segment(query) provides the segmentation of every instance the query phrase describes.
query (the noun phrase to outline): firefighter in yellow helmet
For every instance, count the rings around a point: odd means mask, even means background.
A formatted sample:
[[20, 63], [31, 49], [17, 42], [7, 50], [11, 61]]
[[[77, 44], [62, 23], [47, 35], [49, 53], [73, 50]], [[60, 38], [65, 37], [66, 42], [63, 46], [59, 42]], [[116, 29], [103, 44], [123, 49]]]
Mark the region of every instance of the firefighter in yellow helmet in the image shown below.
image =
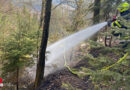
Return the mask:
[[[127, 27], [122, 24], [121, 24], [119, 20], [117, 20], [116, 15], [115, 17], [114, 15], [112, 20], [108, 22], [108, 26], [109, 26], [116, 29], [116, 28], [129, 29]], [[119, 36], [120, 35], [121, 37], [122, 33], [118, 32], [118, 33], [115, 31], [114, 31], [111, 33], [115, 36]]]
[[118, 6], [118, 11], [119, 11], [121, 16], [125, 18], [123, 19], [129, 20], [130, 18], [130, 4], [126, 2], [123, 3]]
[[119, 28], [128, 29], [128, 28], [120, 23], [120, 20], [117, 20], [116, 16], [113, 16], [113, 18], [109, 23], [108, 21], [108, 25], [114, 28], [118, 27]]

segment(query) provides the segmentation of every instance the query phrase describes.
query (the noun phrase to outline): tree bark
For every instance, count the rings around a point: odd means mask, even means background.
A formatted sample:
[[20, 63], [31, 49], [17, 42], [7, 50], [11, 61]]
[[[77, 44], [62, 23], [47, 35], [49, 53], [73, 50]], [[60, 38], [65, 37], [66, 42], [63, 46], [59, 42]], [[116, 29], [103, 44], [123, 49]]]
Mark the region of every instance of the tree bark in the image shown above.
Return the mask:
[[19, 67], [17, 67], [17, 73], [16, 71], [17, 75], [17, 81], [16, 86], [17, 90], [19, 90]]
[[[94, 3], [94, 9], [93, 20], [93, 24], [96, 24], [100, 22], [100, 0], [95, 0]], [[98, 37], [98, 32], [97, 35], [96, 33], [92, 39], [93, 41], [97, 41]]]
[[39, 27], [37, 33], [37, 61], [39, 58], [39, 44], [40, 32], [41, 28], [43, 28], [43, 23], [45, 10], [45, 0], [42, 0], [42, 7], [41, 11], [40, 22]]
[[39, 57], [39, 62], [38, 60], [36, 75], [34, 87], [35, 89], [39, 87], [41, 84], [43, 80], [44, 73], [45, 63], [45, 56], [47, 44], [49, 31], [49, 27], [51, 14], [51, 6], [52, 0], [46, 0], [45, 11], [44, 23], [43, 28], [42, 38], [40, 50]]
[[100, 0], [95, 0], [94, 3], [94, 11], [93, 20], [93, 24], [96, 24], [100, 22]]
[[41, 29], [43, 25], [44, 16], [45, 6], [45, 0], [42, 0], [42, 7], [41, 11], [40, 24], [39, 29]]
[[111, 47], [112, 45], [111, 46], [112, 42], [112, 36], [105, 36], [105, 46], [107, 47]]

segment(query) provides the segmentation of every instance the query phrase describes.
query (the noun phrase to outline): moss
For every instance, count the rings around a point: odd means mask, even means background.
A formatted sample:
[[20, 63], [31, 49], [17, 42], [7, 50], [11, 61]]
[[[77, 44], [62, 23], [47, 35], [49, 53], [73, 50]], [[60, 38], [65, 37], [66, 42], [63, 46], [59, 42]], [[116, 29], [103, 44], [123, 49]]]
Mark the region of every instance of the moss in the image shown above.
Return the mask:
[[68, 90], [80, 90], [82, 89], [78, 89], [72, 86], [71, 84], [67, 83], [62, 83], [62, 88], [64, 88]]

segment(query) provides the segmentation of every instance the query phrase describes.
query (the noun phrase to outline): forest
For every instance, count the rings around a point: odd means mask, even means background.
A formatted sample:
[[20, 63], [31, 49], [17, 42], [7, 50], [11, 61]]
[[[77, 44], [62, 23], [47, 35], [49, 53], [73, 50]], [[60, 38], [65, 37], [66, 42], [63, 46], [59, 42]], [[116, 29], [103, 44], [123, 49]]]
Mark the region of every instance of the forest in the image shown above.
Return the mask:
[[130, 0], [0, 0], [0, 90], [130, 90]]

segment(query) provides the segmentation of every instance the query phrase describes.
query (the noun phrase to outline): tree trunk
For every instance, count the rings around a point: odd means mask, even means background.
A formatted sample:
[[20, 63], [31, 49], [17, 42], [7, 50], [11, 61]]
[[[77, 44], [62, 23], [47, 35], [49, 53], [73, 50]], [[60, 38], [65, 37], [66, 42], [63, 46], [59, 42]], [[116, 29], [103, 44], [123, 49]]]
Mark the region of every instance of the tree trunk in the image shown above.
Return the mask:
[[[93, 20], [93, 24], [96, 24], [100, 22], [100, 0], [95, 0], [94, 3], [94, 9]], [[98, 32], [97, 35], [96, 33], [92, 39], [93, 41], [97, 41], [98, 37]]]
[[93, 24], [96, 24], [100, 22], [100, 0], [95, 0], [94, 5], [94, 11], [93, 20]]
[[19, 67], [17, 67], [17, 73], [16, 71], [17, 76], [17, 80], [16, 85], [17, 90], [19, 90]]
[[39, 59], [37, 66], [36, 76], [35, 81], [34, 87], [35, 89], [40, 86], [41, 82], [42, 84], [44, 74], [45, 62], [45, 56], [47, 44], [49, 31], [49, 27], [51, 14], [51, 6], [52, 0], [46, 0], [45, 11], [44, 23], [43, 28], [42, 38], [40, 50]]
[[112, 42], [112, 36], [105, 36], [105, 46], [107, 47], [111, 47], [112, 45], [111, 46]]
[[40, 20], [40, 24], [39, 29], [41, 29], [43, 25], [44, 16], [45, 4], [45, 0], [42, 0], [42, 7]]
[[43, 26], [44, 15], [45, 7], [45, 0], [42, 0], [42, 6], [40, 19], [40, 23], [37, 33], [37, 61], [39, 58], [39, 40], [40, 34], [40, 30]]

